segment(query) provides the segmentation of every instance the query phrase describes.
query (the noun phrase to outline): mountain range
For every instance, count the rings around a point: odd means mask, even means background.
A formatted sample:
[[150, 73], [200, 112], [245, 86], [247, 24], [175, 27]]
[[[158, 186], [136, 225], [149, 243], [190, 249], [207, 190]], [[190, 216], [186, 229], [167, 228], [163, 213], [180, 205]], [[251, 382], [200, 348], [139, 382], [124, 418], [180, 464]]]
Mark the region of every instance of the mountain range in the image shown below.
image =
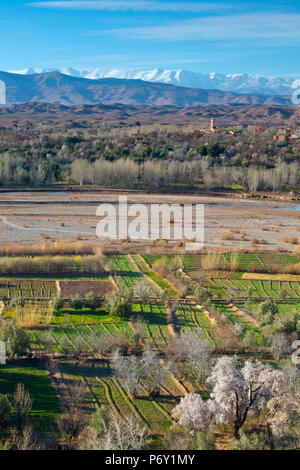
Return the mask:
[[227, 105], [211, 105], [188, 108], [180, 108], [172, 106], [157, 107], [121, 105], [122, 104], [108, 105], [101, 104], [91, 105], [64, 106], [60, 104], [38, 103], [32, 103], [17, 104], [0, 108], [0, 126], [26, 126], [30, 123], [41, 125], [50, 125], [61, 129], [65, 127], [70, 128], [84, 128], [90, 125], [103, 125], [110, 124], [114, 125], [127, 124], [131, 125], [137, 122], [148, 124], [158, 123], [163, 124], [177, 124], [182, 125], [195, 124], [201, 128], [208, 128], [212, 117], [214, 117], [217, 127], [243, 125], [243, 126], [252, 125], [259, 127], [294, 126], [300, 126], [300, 107]]
[[96, 68], [89, 70], [80, 70], [72, 68], [52, 69], [39, 69], [30, 67], [25, 69], [11, 72], [24, 75], [57, 71], [67, 75], [79, 78], [98, 79], [107, 78], [130, 79], [169, 84], [191, 88], [216, 89], [227, 92], [234, 92], [244, 94], [252, 94], [281, 95], [286, 96], [291, 95], [294, 89], [300, 87], [300, 79], [293, 77], [267, 76], [261, 75], [237, 73], [233, 74], [209, 73], [199, 73], [183, 70], [173, 70], [155, 69], [148, 71], [130, 71], [114, 69], [107, 71]]
[[1, 104], [8, 105], [29, 102], [38, 102], [67, 105], [67, 106], [83, 104], [95, 105], [99, 103], [109, 105], [118, 103], [126, 105], [159, 107], [163, 106], [190, 107], [208, 105], [249, 105], [288, 106], [292, 104], [289, 96], [258, 94], [238, 93], [216, 89], [191, 88], [152, 81], [145, 81], [140, 79], [108, 78], [94, 79], [71, 76], [54, 71], [41, 73], [27, 74], [0, 72], [0, 83]]

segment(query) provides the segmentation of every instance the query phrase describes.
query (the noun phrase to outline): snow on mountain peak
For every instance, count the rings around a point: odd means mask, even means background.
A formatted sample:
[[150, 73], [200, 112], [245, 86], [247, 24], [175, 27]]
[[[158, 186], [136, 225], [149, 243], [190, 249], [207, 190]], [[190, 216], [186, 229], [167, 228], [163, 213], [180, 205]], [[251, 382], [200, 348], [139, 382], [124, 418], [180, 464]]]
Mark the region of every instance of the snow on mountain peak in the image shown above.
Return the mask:
[[108, 78], [131, 79], [138, 79], [146, 81], [163, 83], [194, 88], [213, 89], [217, 89], [228, 92], [245, 93], [249, 94], [254, 93], [273, 95], [291, 95], [294, 88], [300, 87], [300, 79], [296, 79], [291, 77], [277, 77], [238, 73], [230, 74], [223, 74], [214, 72], [210, 73], [200, 73], [187, 71], [182, 69], [176, 70], [165, 70], [157, 68], [152, 70], [144, 71], [134, 70], [130, 71], [115, 69], [108, 71], [104, 71], [99, 68], [95, 68], [90, 70], [78, 70], [70, 67], [59, 69], [45, 69], [28, 67], [22, 70], [10, 72], [24, 75], [54, 71], [58, 71], [67, 75], [77, 77], [93, 79]]

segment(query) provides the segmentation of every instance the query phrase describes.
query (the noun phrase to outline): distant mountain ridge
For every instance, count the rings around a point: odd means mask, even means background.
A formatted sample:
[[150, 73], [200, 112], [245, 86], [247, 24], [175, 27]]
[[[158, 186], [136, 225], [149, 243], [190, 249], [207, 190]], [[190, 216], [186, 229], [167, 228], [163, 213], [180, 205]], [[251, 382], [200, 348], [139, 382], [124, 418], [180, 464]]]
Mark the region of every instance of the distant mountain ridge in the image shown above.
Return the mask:
[[172, 106], [157, 107], [120, 105], [106, 105], [102, 104], [90, 105], [65, 106], [60, 104], [38, 103], [32, 103], [16, 104], [6, 107], [0, 107], [0, 125], [10, 126], [21, 125], [27, 126], [29, 121], [36, 124], [56, 126], [60, 129], [66, 125], [70, 128], [85, 127], [90, 124], [103, 125], [109, 124], [120, 125], [120, 123], [132, 125], [138, 121], [147, 124], [159, 123], [164, 124], [177, 124], [181, 125], [196, 124], [202, 129], [210, 127], [210, 118], [214, 116], [217, 127], [243, 125], [253, 125], [257, 127], [292, 126], [299, 126], [300, 118], [300, 107], [224, 105], [214, 105], [180, 108]]
[[228, 104], [245, 105], [269, 105], [289, 106], [292, 104], [289, 96], [272, 96], [257, 94], [240, 94], [213, 89], [190, 88], [155, 82], [133, 79], [121, 79], [113, 78], [91, 79], [75, 77], [57, 72], [51, 72], [36, 74], [20, 74], [4, 72], [0, 72], [0, 82], [5, 83], [5, 100], [2, 104], [12, 104], [30, 102], [38, 102], [67, 105], [87, 104], [91, 105], [99, 103], [109, 105], [118, 103], [128, 105], [138, 105], [158, 107], [163, 106], [190, 107], [205, 105], [224, 105]]
[[15, 71], [10, 72], [24, 75], [57, 71], [67, 75], [79, 78], [97, 79], [106, 78], [131, 79], [137, 79], [145, 81], [170, 84], [192, 88], [217, 89], [227, 92], [234, 92], [238, 93], [276, 95], [288, 96], [292, 94], [294, 88], [300, 88], [300, 78], [297, 79], [293, 77], [268, 76], [238, 73], [234, 74], [208, 73], [199, 73], [183, 70], [173, 70], [155, 69], [148, 71], [139, 71], [135, 70], [131, 71], [113, 69], [109, 71], [104, 71], [99, 68], [95, 68], [90, 70], [80, 70], [72, 68], [52, 69], [41, 69], [29, 67], [23, 70]]

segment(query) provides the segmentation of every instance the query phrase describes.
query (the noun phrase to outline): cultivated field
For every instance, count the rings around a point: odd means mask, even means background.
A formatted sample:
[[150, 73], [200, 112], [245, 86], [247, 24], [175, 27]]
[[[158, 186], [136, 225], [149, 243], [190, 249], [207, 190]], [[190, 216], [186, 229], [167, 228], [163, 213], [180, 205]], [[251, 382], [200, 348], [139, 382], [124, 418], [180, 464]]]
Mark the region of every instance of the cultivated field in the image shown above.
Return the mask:
[[[162, 446], [166, 433], [174, 424], [172, 410], [186, 394], [195, 392], [206, 398], [208, 391], [204, 382], [197, 380], [186, 360], [179, 359], [178, 341], [182, 334], [193, 331], [201, 338], [205, 338], [217, 356], [224, 354], [273, 362], [274, 358], [268, 337], [268, 332], [262, 320], [262, 306], [269, 302], [275, 305], [272, 328], [286, 328], [288, 337], [295, 337], [300, 310], [300, 281], [295, 274], [288, 274], [300, 261], [298, 255], [283, 253], [222, 253], [209, 251], [200, 255], [156, 254], [143, 253], [133, 254], [105, 254], [97, 270], [91, 274], [74, 272], [68, 277], [60, 274], [38, 275], [33, 278], [17, 275], [2, 276], [0, 282], [0, 294], [2, 302], [2, 324], [11, 316], [30, 334], [31, 362], [26, 359], [0, 366], [0, 393], [12, 393], [17, 383], [23, 383], [30, 393], [34, 404], [30, 414], [32, 420], [43, 433], [55, 432], [59, 439], [62, 423], [56, 418], [69, 411], [68, 397], [74, 394], [80, 402], [81, 423], [87, 423], [90, 415], [99, 407], [108, 410], [120, 419], [134, 419], [150, 433], [155, 446]], [[166, 371], [164, 380], [155, 394], [150, 393], [145, 378], [140, 380], [138, 393], [132, 394], [122, 379], [117, 377], [113, 358], [117, 349], [129, 361], [132, 355], [140, 356], [148, 347], [158, 355], [161, 369]], [[139, 299], [131, 295], [127, 311], [116, 314], [109, 311], [105, 298], [110, 293], [133, 292], [141, 283], [146, 286], [149, 298]], [[218, 431], [217, 448], [226, 448], [226, 433]], [[168, 369], [169, 358], [176, 359], [172, 368]], [[27, 327], [25, 319], [30, 310], [30, 321]]]

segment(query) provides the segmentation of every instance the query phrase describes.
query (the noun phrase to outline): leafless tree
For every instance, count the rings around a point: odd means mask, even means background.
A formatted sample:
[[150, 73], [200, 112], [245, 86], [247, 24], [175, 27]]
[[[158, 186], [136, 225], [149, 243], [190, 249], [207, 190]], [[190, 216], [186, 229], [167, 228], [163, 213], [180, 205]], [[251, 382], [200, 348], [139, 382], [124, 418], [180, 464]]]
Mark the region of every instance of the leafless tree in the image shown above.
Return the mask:
[[213, 349], [205, 334], [203, 330], [199, 328], [195, 330], [189, 329], [184, 330], [181, 334], [177, 341], [177, 346], [176, 350], [178, 351], [179, 357], [184, 357], [188, 359], [192, 368], [192, 369], [196, 376], [198, 381], [206, 377], [209, 373], [211, 369], [212, 365], [212, 355]]

